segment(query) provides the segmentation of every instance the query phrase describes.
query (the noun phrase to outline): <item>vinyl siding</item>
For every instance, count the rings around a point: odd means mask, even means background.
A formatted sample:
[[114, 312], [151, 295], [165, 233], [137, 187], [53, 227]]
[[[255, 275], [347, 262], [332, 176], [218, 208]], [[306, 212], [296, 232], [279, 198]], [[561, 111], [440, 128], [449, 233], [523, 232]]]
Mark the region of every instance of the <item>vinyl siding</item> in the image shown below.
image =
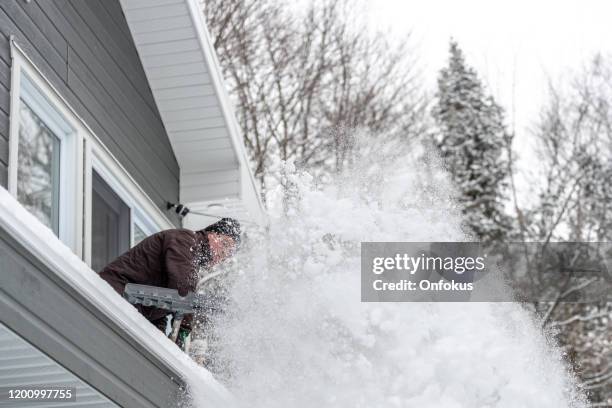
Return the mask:
[[[46, 77], [159, 207], [165, 209], [166, 201], [177, 202], [179, 198], [179, 167], [158, 111], [120, 6], [117, 0], [40, 0], [28, 2], [20, 0], [0, 0], [0, 184], [6, 187], [8, 152], [10, 61], [9, 35], [14, 35], [15, 39]], [[180, 222], [173, 218], [176, 225]]]

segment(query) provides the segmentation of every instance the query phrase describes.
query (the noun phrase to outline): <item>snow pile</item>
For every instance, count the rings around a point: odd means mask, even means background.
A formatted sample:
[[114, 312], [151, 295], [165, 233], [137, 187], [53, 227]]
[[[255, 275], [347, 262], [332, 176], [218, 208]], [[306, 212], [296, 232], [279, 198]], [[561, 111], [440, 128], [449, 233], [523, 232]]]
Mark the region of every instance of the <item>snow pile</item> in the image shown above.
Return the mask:
[[[446, 407], [514, 407], [555, 408], [584, 406], [581, 396], [575, 391], [571, 376], [566, 372], [558, 352], [548, 344], [528, 315], [518, 305], [501, 303], [360, 303], [360, 241], [465, 241], [448, 193], [449, 189], [442, 174], [430, 169], [416, 172], [414, 168], [424, 166], [406, 161], [386, 166], [356, 168], [332, 185], [318, 186], [308, 174], [286, 169], [284, 184], [290, 186], [288, 197], [280, 187], [268, 198], [271, 209], [269, 229], [249, 237], [249, 242], [231, 266], [234, 282], [231, 291], [232, 305], [227, 315], [216, 323], [217, 355], [215, 368], [238, 400], [248, 407]], [[382, 163], [374, 158], [368, 163]]]

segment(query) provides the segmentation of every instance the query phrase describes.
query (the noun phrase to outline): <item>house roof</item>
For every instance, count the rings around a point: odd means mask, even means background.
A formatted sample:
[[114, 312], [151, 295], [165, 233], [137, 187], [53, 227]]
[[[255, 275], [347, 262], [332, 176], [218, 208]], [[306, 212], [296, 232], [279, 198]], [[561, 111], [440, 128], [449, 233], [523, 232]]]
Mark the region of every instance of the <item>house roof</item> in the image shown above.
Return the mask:
[[[92, 388], [116, 402], [118, 406], [141, 407], [168, 406], [177, 401], [176, 393], [187, 386], [193, 400], [204, 406], [222, 407], [231, 405], [231, 395], [209, 372], [194, 362], [131, 305], [120, 298], [113, 288], [88, 266], [6, 190], [0, 188], [0, 258], [6, 266], [0, 274], [0, 312], [3, 318], [0, 327], [0, 357], [9, 358], [16, 353], [28, 359], [19, 359], [11, 366], [4, 365], [0, 371], [0, 386], [22, 386], [40, 384], [48, 384], [77, 386], [77, 404], [84, 405], [105, 399], [95, 395]], [[55, 364], [20, 341], [11, 331], [59, 363]], [[84, 381], [77, 383], [75, 376]], [[65, 369], [75, 375], [68, 375]]]
[[[263, 222], [263, 209], [248, 162], [241, 135], [200, 6], [196, 0], [120, 0], [132, 36], [160, 114], [180, 168], [180, 199], [183, 204], [200, 211]], [[190, 216], [187, 221], [190, 227], [197, 227], [211, 221]]]

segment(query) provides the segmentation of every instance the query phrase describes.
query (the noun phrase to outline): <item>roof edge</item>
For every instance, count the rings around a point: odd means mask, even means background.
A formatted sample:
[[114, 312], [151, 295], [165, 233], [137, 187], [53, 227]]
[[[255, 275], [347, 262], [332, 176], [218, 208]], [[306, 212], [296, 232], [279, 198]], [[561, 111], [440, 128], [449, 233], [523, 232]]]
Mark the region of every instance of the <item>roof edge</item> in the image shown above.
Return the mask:
[[[185, 0], [188, 6], [197, 36], [201, 44], [205, 60], [208, 67], [214, 88], [222, 108], [222, 112], [227, 125], [233, 147], [239, 161], [241, 169], [241, 178], [246, 178], [242, 184], [242, 188], [240, 192], [240, 198], [246, 201], [245, 205], [250, 212], [254, 212], [257, 214], [251, 214], [257, 219], [263, 221], [265, 211], [255, 179], [251, 170], [249, 162], [235, 115], [235, 109], [228, 94], [224, 79], [222, 75], [221, 66], [216, 54], [214, 51], [214, 47], [204, 19], [203, 11], [196, 0]], [[245, 197], [251, 193], [254, 197]], [[244, 185], [248, 183], [248, 187]]]

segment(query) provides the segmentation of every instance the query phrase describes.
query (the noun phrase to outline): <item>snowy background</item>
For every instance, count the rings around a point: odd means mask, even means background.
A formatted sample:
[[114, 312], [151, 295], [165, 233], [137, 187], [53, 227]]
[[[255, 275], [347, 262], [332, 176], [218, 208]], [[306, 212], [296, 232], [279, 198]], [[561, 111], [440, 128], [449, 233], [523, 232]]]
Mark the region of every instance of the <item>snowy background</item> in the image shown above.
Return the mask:
[[[204, 12], [235, 106], [254, 174], [271, 214], [279, 214], [281, 231], [294, 211], [306, 218], [310, 213], [300, 213], [302, 199], [310, 197], [289, 175], [305, 172], [313, 179], [311, 191], [325, 190], [341, 204], [343, 195], [352, 191], [351, 180], [365, 174], [373, 175], [380, 191], [360, 192], [348, 205], [398, 206], [408, 191], [384, 188], [387, 174], [420, 179], [440, 171], [439, 181], [419, 187], [419, 197], [433, 210], [450, 202], [458, 218], [446, 218], [448, 228], [460, 230], [462, 237], [492, 245], [504, 241], [609, 241], [612, 237], [612, 212], [608, 204], [612, 198], [612, 57], [607, 18], [611, 7], [604, 1], [519, 2], [449, 1], [417, 2], [413, 1], [305, 0], [290, 3], [279, 0], [204, 0]], [[534, 344], [546, 339], [560, 348], [546, 348], [577, 378], [574, 386], [586, 393], [592, 406], [612, 406], [612, 306], [608, 301], [581, 305], [565, 303], [565, 294], [586, 283], [570, 272], [556, 302], [538, 301], [521, 306], [531, 324]], [[315, 238], [324, 242], [335, 233], [367, 224], [374, 215], [360, 210], [350, 224], [339, 215], [323, 222], [345, 222]], [[361, 231], [353, 240], [412, 239], [413, 235], [394, 235], [398, 231], [384, 226], [385, 215], [369, 231], [385, 232], [376, 238]], [[556, 387], [539, 386], [540, 396], [568, 395], [562, 370]], [[406, 223], [393, 225], [417, 235], [431, 226]], [[451, 393], [458, 406], [472, 406], [473, 398]], [[299, 272], [303, 266], [290, 264], [280, 275]], [[417, 394], [398, 394], [399, 401], [408, 401]], [[267, 236], [261, 238], [271, 248], [276, 244]], [[311, 219], [306, 219], [303, 229], [314, 228]], [[297, 169], [288, 171], [280, 163], [289, 163]], [[248, 394], [249, 382], [245, 380], [241, 389]], [[403, 210], [413, 209], [415, 205], [404, 202]], [[448, 179], [449, 189], [437, 184]], [[519, 343], [511, 342], [506, 345], [510, 351]], [[391, 146], [383, 157], [376, 153]], [[475, 364], [476, 353], [467, 362]], [[275, 199], [279, 187], [282, 197]]]

